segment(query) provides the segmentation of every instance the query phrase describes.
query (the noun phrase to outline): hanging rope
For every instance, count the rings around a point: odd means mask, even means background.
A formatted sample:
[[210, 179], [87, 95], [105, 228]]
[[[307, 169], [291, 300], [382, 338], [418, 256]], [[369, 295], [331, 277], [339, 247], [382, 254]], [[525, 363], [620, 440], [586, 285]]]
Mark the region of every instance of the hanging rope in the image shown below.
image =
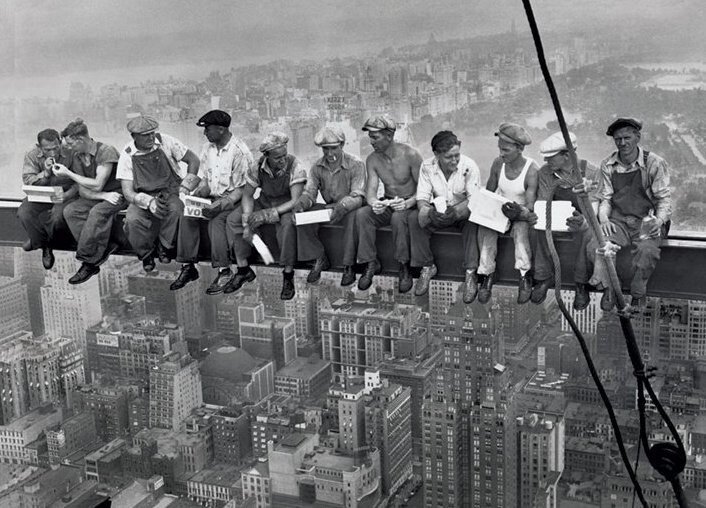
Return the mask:
[[[652, 467], [671, 483], [676, 498], [680, 507], [686, 507], [687, 503], [678, 477], [686, 465], [686, 455], [682, 441], [673, 423], [667, 414], [654, 391], [647, 376], [622, 292], [613, 256], [605, 256], [606, 264], [610, 278], [610, 286], [606, 290], [615, 293], [621, 326], [637, 383], [641, 441], [637, 446], [642, 446]], [[561, 268], [559, 256], [554, 245], [551, 227], [551, 205], [558, 181], [551, 192], [546, 209], [546, 238], [554, 266], [555, 276], [555, 297], [560, 310], [577, 338], [591, 375], [608, 413], [624, 466], [634, 487], [634, 492], [644, 507], [648, 506], [635, 471], [631, 466], [613, 408], [596, 370], [584, 337], [568, 311], [561, 296]], [[578, 167], [578, 160], [569, 136], [568, 129], [554, 84], [547, 66], [542, 43], [530, 0], [522, 0], [536, 49], [540, 65], [572, 164], [572, 174], [570, 184], [574, 187], [582, 183], [583, 179]], [[647, 438], [645, 408], [645, 389], [658, 412], [669, 429], [675, 443], [662, 442], [650, 447]], [[586, 193], [577, 195], [579, 207], [601, 249], [605, 247], [606, 241], [597, 218], [588, 200]]]

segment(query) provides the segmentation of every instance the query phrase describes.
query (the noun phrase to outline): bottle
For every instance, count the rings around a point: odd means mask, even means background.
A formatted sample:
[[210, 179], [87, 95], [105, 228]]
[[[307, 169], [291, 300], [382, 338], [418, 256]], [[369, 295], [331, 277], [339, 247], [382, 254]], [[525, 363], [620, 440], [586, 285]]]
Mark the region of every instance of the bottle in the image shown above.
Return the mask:
[[[658, 220], [654, 214], [653, 210], [650, 210], [647, 216], [643, 218], [641, 224], [640, 228], [639, 239], [643, 241], [653, 237], [651, 234], [651, 231]], [[656, 235], [659, 236], [659, 231]]]

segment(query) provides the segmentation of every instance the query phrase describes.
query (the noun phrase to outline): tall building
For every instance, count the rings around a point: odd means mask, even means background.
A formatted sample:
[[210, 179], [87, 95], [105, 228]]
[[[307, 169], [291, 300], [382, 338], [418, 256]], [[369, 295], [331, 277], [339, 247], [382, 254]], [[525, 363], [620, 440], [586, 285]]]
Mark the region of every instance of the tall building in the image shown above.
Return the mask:
[[[574, 291], [561, 290], [562, 298], [570, 314], [575, 321], [581, 331], [585, 334], [590, 334], [595, 335], [597, 331], [597, 325], [604, 313], [600, 308], [600, 300], [601, 294], [597, 292], [591, 292], [590, 297], [589, 304], [587, 308], [581, 311], [576, 311], [573, 307], [573, 303], [575, 295]], [[565, 317], [561, 315], [561, 325], [562, 331], [572, 331]]]
[[11, 273], [5, 273], [12, 277], [20, 278], [27, 288], [27, 294], [32, 331], [35, 336], [39, 336], [45, 334], [45, 329], [41, 289], [44, 284], [45, 278], [45, 270], [37, 269], [41, 262], [41, 251], [26, 252], [19, 248], [0, 249], [12, 253], [14, 267], [12, 268]]
[[99, 283], [100, 293], [103, 298], [111, 296], [125, 296], [128, 292], [128, 278], [131, 276], [140, 276], [143, 272], [141, 263], [133, 257], [121, 256], [112, 256], [101, 266], [101, 270], [98, 277]]
[[193, 409], [200, 406], [203, 402], [202, 395], [201, 378], [198, 368], [198, 363], [187, 354], [174, 352], [165, 357], [159, 364], [150, 371], [149, 421], [151, 427], [159, 427], [179, 431], [183, 425], [183, 421]]
[[306, 282], [305, 276], [301, 276], [297, 273], [294, 280], [296, 293], [294, 298], [284, 302], [284, 317], [294, 320], [296, 329], [296, 336], [303, 339], [313, 337], [317, 334], [318, 326], [315, 319], [315, 311], [316, 303], [315, 299], [311, 297], [311, 289]]
[[161, 272], [157, 271], [147, 274], [132, 275], [128, 277], [128, 292], [135, 295], [144, 296], [146, 300], [146, 307], [147, 313], [159, 316], [163, 321], [176, 323], [184, 329], [185, 334], [199, 334], [202, 328], [201, 315], [201, 307], [202, 293], [199, 289], [198, 284], [190, 284], [178, 291], [170, 291], [169, 287], [174, 277], [174, 273], [165, 271]]
[[430, 284], [429, 295], [429, 309], [432, 331], [438, 331], [444, 325], [444, 317], [446, 313], [458, 299], [458, 291], [461, 283], [453, 281], [433, 279]]
[[217, 301], [215, 311], [215, 330], [223, 335], [228, 340], [240, 348], [239, 329], [239, 314], [238, 309], [241, 304], [255, 304], [260, 301], [258, 287], [257, 285], [250, 285], [242, 288], [238, 292], [226, 295]]
[[530, 413], [523, 417], [517, 418], [517, 444], [518, 448], [517, 461], [517, 499], [520, 506], [532, 506], [533, 501], [542, 485], [549, 477], [551, 472], [562, 474], [564, 467], [565, 431], [563, 416], [559, 415]]
[[329, 361], [323, 360], [316, 355], [312, 355], [309, 358], [299, 357], [285, 367], [277, 371], [275, 375], [275, 392], [284, 395], [290, 395], [304, 400], [309, 399], [316, 399], [322, 396], [328, 391], [331, 379], [331, 365]]
[[243, 304], [239, 308], [239, 327], [241, 347], [253, 356], [273, 360], [277, 371], [293, 361], [297, 356], [296, 339], [296, 330], [294, 320], [286, 318], [271, 316], [265, 316], [265, 307], [263, 303], [251, 304]]
[[109, 442], [117, 438], [124, 437], [127, 433], [129, 428], [128, 409], [128, 401], [132, 394], [130, 388], [125, 386], [112, 386], [84, 385], [74, 388], [72, 393], [73, 405], [74, 410], [78, 412], [84, 411], [89, 412], [94, 416], [97, 435], [105, 442]]
[[366, 402], [364, 385], [351, 383], [346, 382], [346, 386], [339, 388], [333, 388], [330, 390], [331, 394], [338, 397], [338, 418], [339, 448], [344, 451], [351, 454], [359, 453], [366, 447], [365, 420], [365, 406]]
[[53, 337], [69, 337], [77, 340], [85, 356], [86, 348], [86, 329], [101, 322], [102, 313], [98, 280], [94, 278], [80, 285], [68, 285], [68, 279], [75, 271], [75, 259], [67, 253], [57, 253], [54, 269], [47, 272], [45, 279], [45, 285], [41, 288], [41, 292], [45, 330], [47, 335]]
[[50, 464], [58, 464], [68, 456], [76, 452], [94, 444], [97, 439], [95, 421], [92, 414], [88, 412], [82, 412], [71, 417], [65, 420], [59, 425], [51, 429], [45, 430], [49, 457]]
[[17, 333], [3, 338], [0, 342], [0, 390], [7, 396], [0, 398], [0, 424], [5, 425], [20, 417], [29, 411], [29, 398], [28, 393], [29, 387], [27, 383], [26, 372], [24, 362], [24, 341], [31, 339], [31, 332], [17, 332]]
[[30, 319], [30, 311], [27, 293], [27, 288], [22, 279], [18, 278], [0, 276], [0, 306], [3, 310], [0, 314], [0, 336], [8, 335], [25, 330], [31, 330]]
[[250, 420], [248, 412], [235, 408], [223, 407], [217, 411], [213, 418], [213, 437], [214, 459], [217, 462], [227, 464], [241, 465], [247, 457], [251, 455], [252, 449], [250, 434]]
[[516, 305], [516, 288], [499, 287], [494, 292], [497, 316], [502, 324], [503, 329], [504, 351], [506, 355], [518, 355], [527, 345], [531, 336], [539, 328], [542, 318], [542, 307], [534, 305]]

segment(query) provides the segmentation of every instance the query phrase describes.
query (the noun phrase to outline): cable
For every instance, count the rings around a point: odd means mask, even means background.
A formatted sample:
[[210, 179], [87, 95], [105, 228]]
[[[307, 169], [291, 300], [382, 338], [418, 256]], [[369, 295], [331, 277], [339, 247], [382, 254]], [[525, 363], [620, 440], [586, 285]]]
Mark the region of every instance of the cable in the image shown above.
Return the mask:
[[[647, 376], [625, 303], [613, 258], [606, 257], [607, 266], [610, 277], [610, 284], [606, 291], [613, 291], [616, 297], [621, 326], [637, 382], [641, 441], [637, 445], [645, 447], [645, 453], [652, 467], [671, 483], [676, 499], [681, 507], [688, 506], [679, 479], [679, 475], [685, 467], [686, 455], [682, 441], [677, 431], [653, 390]], [[561, 297], [561, 265], [553, 240], [551, 228], [551, 205], [559, 180], [551, 190], [546, 209], [546, 238], [555, 270], [555, 296], [558, 306], [578, 340], [591, 375], [608, 413], [624, 466], [634, 487], [634, 492], [640, 500], [643, 506], [647, 506], [641, 486], [627, 456], [618, 424], [611, 403], [599, 378], [585, 340], [577, 325], [569, 313]], [[571, 161], [575, 185], [583, 181], [582, 176], [578, 169], [578, 160], [570, 138], [557, 93], [547, 65], [542, 43], [530, 0], [522, 0], [537, 52], [539, 62]], [[669, 429], [676, 444], [672, 443], [658, 443], [651, 447], [647, 439], [644, 390], [647, 391], [660, 416]], [[577, 195], [578, 205], [592, 232], [601, 247], [605, 246], [606, 242], [596, 216], [588, 202], [587, 195]]]

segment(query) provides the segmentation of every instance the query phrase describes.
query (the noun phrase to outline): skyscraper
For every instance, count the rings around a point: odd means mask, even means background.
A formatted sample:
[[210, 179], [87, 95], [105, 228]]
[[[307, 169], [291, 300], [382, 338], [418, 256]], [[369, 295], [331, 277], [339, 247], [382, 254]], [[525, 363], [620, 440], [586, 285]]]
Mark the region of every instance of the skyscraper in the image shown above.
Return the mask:
[[27, 293], [27, 288], [20, 278], [0, 276], [0, 307], [2, 310], [0, 313], [0, 336], [9, 335], [22, 330], [31, 330], [30, 319], [30, 312]]
[[174, 352], [165, 357], [159, 364], [150, 371], [150, 382], [149, 415], [150, 427], [158, 427], [170, 429], [177, 431], [181, 430], [184, 420], [194, 408], [199, 407], [202, 403], [202, 395], [201, 378], [198, 368], [198, 363], [187, 354]]
[[284, 367], [296, 358], [297, 354], [296, 343], [296, 327], [293, 319], [273, 316], [265, 316], [265, 307], [263, 303], [251, 304], [242, 303], [238, 309], [239, 319], [240, 342], [242, 348], [253, 356], [274, 360], [277, 371]]

